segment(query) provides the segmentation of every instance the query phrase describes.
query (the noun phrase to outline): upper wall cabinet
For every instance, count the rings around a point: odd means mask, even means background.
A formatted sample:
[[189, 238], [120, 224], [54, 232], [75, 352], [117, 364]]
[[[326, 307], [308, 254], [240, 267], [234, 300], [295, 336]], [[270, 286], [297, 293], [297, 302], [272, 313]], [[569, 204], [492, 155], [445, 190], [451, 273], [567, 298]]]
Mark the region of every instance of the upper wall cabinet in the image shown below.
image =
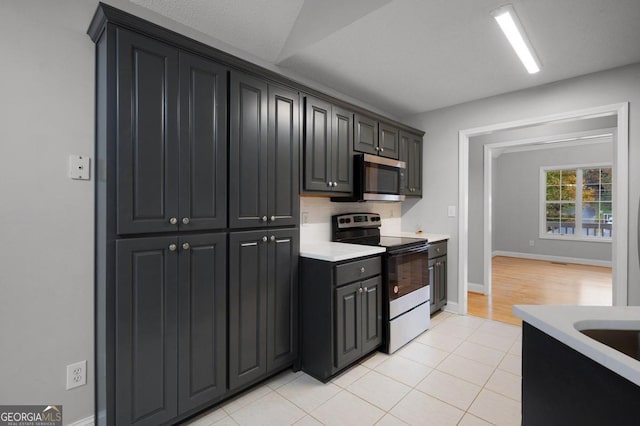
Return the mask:
[[353, 113], [330, 103], [307, 95], [305, 99], [304, 154], [304, 192], [329, 192], [333, 195], [345, 194], [350, 195], [353, 189], [352, 156], [353, 132]]
[[233, 72], [231, 76], [230, 91], [231, 120], [230, 125], [230, 192], [229, 197], [230, 227], [236, 228], [297, 225], [299, 215], [299, 94], [292, 90], [245, 74]]
[[118, 28], [117, 47], [118, 66], [117, 157], [117, 233], [125, 234], [226, 228], [226, 100], [227, 70], [214, 62], [186, 53], [150, 38]]
[[422, 145], [423, 141], [422, 136], [404, 131], [400, 131], [400, 154], [399, 159], [406, 162], [405, 184], [404, 193], [407, 196], [411, 196], [422, 197]]
[[354, 123], [354, 131], [355, 135], [354, 144], [354, 151], [378, 155], [394, 159], [398, 159], [399, 155], [399, 133], [397, 128], [387, 123], [381, 122], [361, 114], [355, 114]]

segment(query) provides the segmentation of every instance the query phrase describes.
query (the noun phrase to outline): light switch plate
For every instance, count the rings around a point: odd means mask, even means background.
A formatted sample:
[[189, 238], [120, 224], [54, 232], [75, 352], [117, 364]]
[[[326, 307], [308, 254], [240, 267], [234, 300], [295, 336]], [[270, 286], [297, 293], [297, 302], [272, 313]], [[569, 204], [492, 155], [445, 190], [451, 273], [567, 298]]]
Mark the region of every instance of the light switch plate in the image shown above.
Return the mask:
[[90, 157], [81, 155], [69, 155], [69, 178], [77, 180], [90, 180]]
[[456, 215], [456, 206], [448, 206], [448, 217], [455, 217]]

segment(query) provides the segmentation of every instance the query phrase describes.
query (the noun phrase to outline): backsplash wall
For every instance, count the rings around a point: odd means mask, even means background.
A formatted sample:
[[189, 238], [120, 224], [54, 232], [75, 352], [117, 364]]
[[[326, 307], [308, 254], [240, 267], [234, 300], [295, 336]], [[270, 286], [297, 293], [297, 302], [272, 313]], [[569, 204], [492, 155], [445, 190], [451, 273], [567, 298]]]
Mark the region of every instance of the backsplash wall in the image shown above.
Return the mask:
[[401, 232], [401, 202], [373, 202], [351, 203], [339, 203], [331, 202], [328, 197], [300, 196], [300, 202], [301, 222], [300, 231], [301, 243], [306, 243], [314, 241], [331, 241], [331, 216], [336, 214], [361, 212], [372, 213], [380, 213], [382, 220], [381, 231], [383, 235], [389, 235]]

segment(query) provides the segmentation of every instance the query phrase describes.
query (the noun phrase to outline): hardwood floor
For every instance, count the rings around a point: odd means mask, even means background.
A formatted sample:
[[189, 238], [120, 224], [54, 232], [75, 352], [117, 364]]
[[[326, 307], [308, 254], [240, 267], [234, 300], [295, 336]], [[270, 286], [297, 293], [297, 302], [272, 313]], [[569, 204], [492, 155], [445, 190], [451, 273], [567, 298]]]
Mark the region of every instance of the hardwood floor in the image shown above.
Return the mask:
[[497, 256], [492, 260], [492, 296], [487, 296], [472, 292], [468, 292], [468, 314], [521, 326], [521, 320], [512, 313], [512, 306], [518, 304], [556, 304], [579, 305], [611, 305], [612, 293], [612, 279], [611, 268], [573, 264], [562, 264], [546, 261]]

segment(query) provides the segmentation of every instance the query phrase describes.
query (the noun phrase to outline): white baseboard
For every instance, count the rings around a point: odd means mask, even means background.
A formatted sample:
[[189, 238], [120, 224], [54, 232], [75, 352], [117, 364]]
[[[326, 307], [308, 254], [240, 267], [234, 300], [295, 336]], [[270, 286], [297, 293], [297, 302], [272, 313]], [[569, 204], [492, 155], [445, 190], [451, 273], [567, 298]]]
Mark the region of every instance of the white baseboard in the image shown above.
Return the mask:
[[460, 314], [459, 310], [459, 306], [457, 302], [455, 302], [447, 301], [447, 306], [446, 304], [443, 310], [447, 312], [458, 314]]
[[67, 426], [93, 426], [95, 425], [94, 416], [91, 416], [84, 418], [73, 423], [71, 423]]
[[468, 282], [468, 291], [487, 295], [486, 294], [485, 286], [482, 284]]
[[588, 259], [568, 257], [548, 255], [505, 251], [492, 251], [492, 257], [499, 256], [522, 258], [555, 262], [579, 264], [606, 267], [612, 267], [612, 262], [608, 261]]

